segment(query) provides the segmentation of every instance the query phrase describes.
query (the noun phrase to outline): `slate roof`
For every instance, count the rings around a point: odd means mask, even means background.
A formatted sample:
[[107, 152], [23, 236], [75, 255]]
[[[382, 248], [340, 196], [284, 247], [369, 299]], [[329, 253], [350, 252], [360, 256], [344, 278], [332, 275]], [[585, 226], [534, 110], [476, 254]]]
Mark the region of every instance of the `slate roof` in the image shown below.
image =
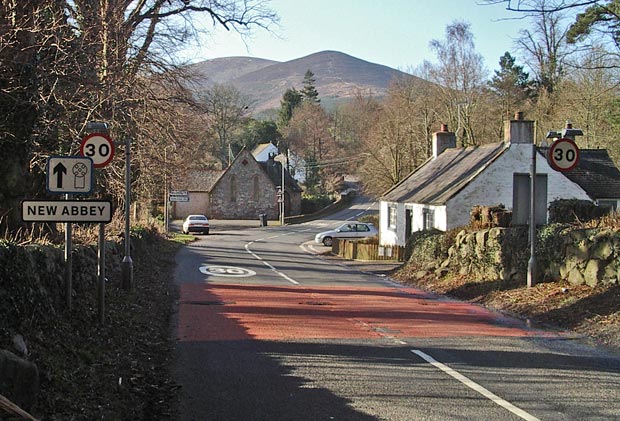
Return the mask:
[[269, 143], [258, 144], [251, 153], [255, 159], [265, 150], [271, 147], [272, 143], [268, 142]]
[[447, 149], [434, 159], [430, 159], [411, 173], [403, 180], [383, 195], [382, 200], [392, 202], [424, 203], [436, 205], [443, 205], [463, 188], [489, 165], [507, 150], [507, 144], [503, 142], [463, 148], [453, 148]]
[[[600, 199], [616, 199], [620, 198], [620, 171], [614, 163], [608, 153], [606, 149], [579, 149], [579, 162], [573, 170], [564, 173], [565, 176], [583, 188], [590, 197], [595, 200]], [[549, 148], [539, 148], [542, 153], [546, 156]]]
[[192, 170], [183, 178], [181, 189], [189, 191], [210, 191], [213, 186], [220, 177], [225, 171], [223, 170]]

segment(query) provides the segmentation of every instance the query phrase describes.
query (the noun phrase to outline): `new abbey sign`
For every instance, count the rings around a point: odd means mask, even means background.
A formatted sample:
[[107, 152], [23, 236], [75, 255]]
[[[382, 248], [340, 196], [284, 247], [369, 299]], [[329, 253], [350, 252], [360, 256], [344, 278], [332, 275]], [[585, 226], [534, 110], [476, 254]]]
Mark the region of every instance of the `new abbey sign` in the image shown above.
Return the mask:
[[22, 220], [29, 222], [72, 222], [109, 223], [112, 218], [112, 205], [110, 201], [78, 200], [24, 200], [22, 203]]

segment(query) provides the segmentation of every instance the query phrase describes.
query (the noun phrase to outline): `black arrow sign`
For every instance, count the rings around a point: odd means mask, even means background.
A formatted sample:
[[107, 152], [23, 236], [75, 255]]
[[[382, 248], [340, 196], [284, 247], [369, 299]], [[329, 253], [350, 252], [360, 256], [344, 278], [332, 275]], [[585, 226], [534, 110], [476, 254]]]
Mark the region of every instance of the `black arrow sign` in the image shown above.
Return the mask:
[[63, 162], [59, 162], [53, 169], [53, 174], [57, 174], [57, 186], [58, 188], [62, 188], [62, 183], [63, 175], [67, 173], [67, 169], [66, 168], [62, 163]]

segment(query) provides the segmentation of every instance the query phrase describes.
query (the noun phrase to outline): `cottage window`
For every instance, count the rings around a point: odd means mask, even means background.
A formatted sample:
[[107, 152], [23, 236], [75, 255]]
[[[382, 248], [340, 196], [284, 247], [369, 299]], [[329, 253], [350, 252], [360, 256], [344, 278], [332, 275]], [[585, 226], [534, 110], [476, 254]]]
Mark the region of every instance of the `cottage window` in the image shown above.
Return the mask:
[[260, 187], [258, 175], [254, 175], [253, 178], [253, 193], [252, 197], [255, 202], [259, 201], [260, 193]]
[[430, 209], [424, 209], [423, 212], [423, 230], [430, 230], [434, 228], [434, 210]]
[[236, 202], [237, 191], [236, 180], [236, 176], [234, 175], [232, 175], [230, 179], [230, 201], [232, 202]]
[[617, 208], [617, 201], [613, 200], [605, 200], [599, 199], [597, 203], [599, 207], [604, 208], [606, 208], [614, 212]]
[[391, 230], [395, 230], [397, 225], [397, 208], [393, 206], [389, 206], [388, 209], [388, 226]]

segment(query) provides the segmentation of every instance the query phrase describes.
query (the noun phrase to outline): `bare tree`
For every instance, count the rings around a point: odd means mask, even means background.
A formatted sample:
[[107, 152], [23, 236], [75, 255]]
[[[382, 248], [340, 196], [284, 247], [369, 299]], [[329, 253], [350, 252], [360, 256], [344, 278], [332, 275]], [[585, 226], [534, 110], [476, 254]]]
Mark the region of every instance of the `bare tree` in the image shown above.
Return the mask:
[[457, 139], [461, 145], [474, 145], [478, 143], [473, 119], [479, 99], [486, 81], [487, 71], [484, 65], [482, 56], [476, 52], [472, 33], [469, 24], [461, 21], [456, 21], [446, 27], [445, 40], [431, 40], [430, 47], [436, 52], [438, 64], [425, 63], [428, 75], [439, 89], [447, 119], [452, 127], [457, 127]]
[[216, 140], [213, 152], [219, 159], [223, 168], [226, 168], [231, 162], [234, 156], [231, 145], [232, 141], [232, 134], [234, 130], [240, 128], [241, 124], [250, 111], [251, 100], [242, 94], [235, 87], [217, 84], [203, 94], [202, 103], [204, 105], [210, 129], [215, 135]]
[[[1, 175], [8, 179], [23, 180], [20, 186], [3, 183], [0, 189], [0, 196], [20, 198], [41, 194], [41, 174], [45, 157], [51, 154], [71, 154], [77, 151], [77, 140], [84, 135], [87, 121], [107, 121], [113, 138], [121, 141], [128, 137], [133, 139], [134, 156], [142, 156], [151, 143], [149, 139], [164, 110], [175, 112], [168, 101], [191, 103], [192, 97], [186, 94], [178, 82], [182, 73], [175, 69], [174, 52], [195, 38], [198, 33], [194, 21], [207, 17], [215, 25], [246, 34], [253, 27], [269, 28], [277, 19], [274, 13], [266, 7], [264, 0], [227, 0], [216, 2], [201, 0], [152, 0], [136, 1], [114, 0], [28, 0], [1, 2], [0, 7], [0, 102], [0, 145], [14, 164]], [[105, 188], [121, 176], [120, 163], [113, 163], [102, 178], [105, 189], [113, 193], [121, 190]], [[173, 142], [183, 137], [183, 130], [162, 131], [158, 142]], [[135, 183], [153, 169], [135, 160]], [[17, 208], [16, 204], [1, 200], [0, 217]], [[122, 204], [123, 196], [117, 195], [118, 204]], [[163, 88], [164, 81], [172, 87]]]

